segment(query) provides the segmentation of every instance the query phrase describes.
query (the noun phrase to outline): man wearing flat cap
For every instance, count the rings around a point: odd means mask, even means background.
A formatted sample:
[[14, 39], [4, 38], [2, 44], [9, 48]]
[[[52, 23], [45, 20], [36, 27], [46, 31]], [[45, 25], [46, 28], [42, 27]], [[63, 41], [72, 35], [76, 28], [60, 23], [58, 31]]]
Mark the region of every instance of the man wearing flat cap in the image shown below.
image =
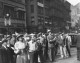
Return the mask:
[[35, 58], [36, 45], [36, 39], [35, 35], [31, 35], [31, 39], [28, 43], [29, 49], [29, 51], [30, 63], [34, 63], [35, 61], [34, 57]]

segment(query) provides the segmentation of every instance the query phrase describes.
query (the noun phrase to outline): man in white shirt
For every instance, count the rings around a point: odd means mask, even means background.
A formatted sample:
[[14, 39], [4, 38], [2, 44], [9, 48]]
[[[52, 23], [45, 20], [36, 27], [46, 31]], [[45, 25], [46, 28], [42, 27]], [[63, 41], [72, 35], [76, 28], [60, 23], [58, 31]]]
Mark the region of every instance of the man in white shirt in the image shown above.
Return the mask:
[[30, 62], [30, 63], [34, 63], [34, 57], [35, 59], [34, 54], [36, 50], [36, 41], [35, 41], [32, 39], [28, 42], [29, 50]]
[[67, 40], [66, 48], [69, 55], [70, 58], [71, 56], [70, 48], [71, 42], [71, 35], [70, 37], [67, 33], [66, 35], [66, 42]]

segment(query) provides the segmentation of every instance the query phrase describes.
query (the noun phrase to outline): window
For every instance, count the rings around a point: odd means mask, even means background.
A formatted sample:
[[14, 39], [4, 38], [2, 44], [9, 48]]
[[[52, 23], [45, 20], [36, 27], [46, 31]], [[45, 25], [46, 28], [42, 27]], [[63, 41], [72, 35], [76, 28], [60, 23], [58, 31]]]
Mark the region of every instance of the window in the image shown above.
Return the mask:
[[48, 17], [45, 17], [45, 20], [48, 24], [49, 18]]
[[31, 25], [35, 25], [35, 21], [31, 21]]
[[31, 25], [35, 25], [35, 20], [33, 15], [31, 18]]
[[43, 7], [38, 6], [38, 14], [42, 14], [42, 16], [44, 12]]
[[4, 5], [4, 14], [5, 16], [8, 12], [9, 13], [11, 18], [13, 19], [17, 19], [24, 20], [25, 18], [25, 11], [19, 10], [16, 11], [14, 7]]
[[44, 17], [42, 16], [38, 16], [38, 24], [43, 24], [44, 20]]
[[34, 21], [34, 16], [32, 16], [31, 19], [31, 21]]
[[45, 8], [45, 13], [47, 17], [49, 15], [49, 11], [48, 8]]
[[34, 5], [31, 5], [31, 13], [34, 13]]
[[25, 19], [25, 12], [20, 10], [18, 10], [18, 19], [23, 20]]

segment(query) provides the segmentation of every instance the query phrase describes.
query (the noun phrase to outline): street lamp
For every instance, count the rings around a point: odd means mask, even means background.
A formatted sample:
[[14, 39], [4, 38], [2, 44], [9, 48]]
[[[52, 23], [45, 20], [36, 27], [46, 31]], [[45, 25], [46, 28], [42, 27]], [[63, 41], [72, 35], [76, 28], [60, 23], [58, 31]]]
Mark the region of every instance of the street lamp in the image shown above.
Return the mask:
[[6, 14], [7, 17], [9, 17], [9, 14]]
[[9, 27], [11, 24], [10, 14], [8, 12], [5, 16], [5, 21], [4, 22], [7, 30], [7, 34], [9, 34]]

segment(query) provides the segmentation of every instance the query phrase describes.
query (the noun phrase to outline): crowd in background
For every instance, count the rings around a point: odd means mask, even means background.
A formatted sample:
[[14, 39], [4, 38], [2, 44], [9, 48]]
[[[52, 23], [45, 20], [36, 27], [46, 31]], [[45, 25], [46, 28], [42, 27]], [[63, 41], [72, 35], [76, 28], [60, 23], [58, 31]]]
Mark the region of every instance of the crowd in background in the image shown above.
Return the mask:
[[10, 35], [2, 35], [1, 33], [0, 38], [0, 63], [39, 63], [37, 62], [43, 63], [47, 61], [47, 60], [52, 61], [50, 62], [56, 61], [56, 56], [57, 58], [58, 53], [60, 53], [60, 58], [62, 59], [66, 58], [71, 57], [70, 47], [71, 43], [71, 37], [66, 33], [59, 33], [55, 34], [50, 31], [46, 32], [48, 33], [36, 33], [38, 34], [34, 33], [29, 34], [27, 33], [21, 34], [17, 33]]

